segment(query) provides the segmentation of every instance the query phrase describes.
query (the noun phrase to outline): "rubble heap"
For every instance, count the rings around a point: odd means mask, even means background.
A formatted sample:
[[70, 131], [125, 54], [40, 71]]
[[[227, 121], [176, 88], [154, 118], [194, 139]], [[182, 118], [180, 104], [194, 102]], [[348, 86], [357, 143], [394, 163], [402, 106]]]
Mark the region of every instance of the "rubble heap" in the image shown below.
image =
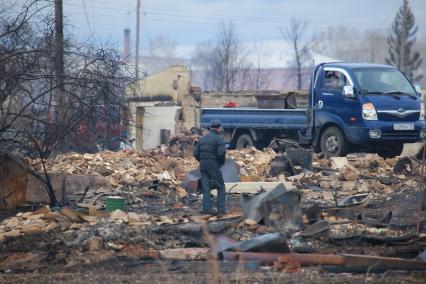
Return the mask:
[[285, 178], [285, 180], [293, 182], [301, 189], [306, 200], [318, 200], [322, 203], [326, 204], [335, 203], [337, 199], [353, 195], [370, 193], [371, 198], [377, 197], [386, 198], [387, 196], [400, 190], [405, 190], [409, 189], [416, 190], [421, 186], [415, 174], [415, 170], [410, 168], [406, 169], [402, 172], [395, 172], [394, 168], [398, 158], [386, 159], [380, 157], [376, 154], [361, 154], [352, 154], [345, 157], [334, 157], [330, 159], [317, 159], [314, 163], [315, 172], [304, 172], [297, 175]]
[[[164, 146], [155, 150], [138, 152], [125, 150], [117, 152], [106, 151], [94, 154], [87, 154], [70, 153], [59, 155], [53, 160], [47, 162], [46, 166], [48, 173], [61, 173], [79, 175], [101, 175], [108, 179], [113, 187], [117, 187], [121, 185], [143, 181], [152, 180], [166, 180], [173, 184], [177, 184], [184, 178], [186, 171], [197, 167], [197, 163], [195, 159], [187, 156], [185, 152], [175, 147], [168, 147]], [[41, 172], [42, 166], [41, 161], [37, 159], [31, 161], [32, 166]]]
[[[182, 188], [181, 184], [187, 172], [197, 168], [199, 163], [192, 157], [192, 145], [178, 142], [174, 145], [143, 152], [128, 151], [85, 154], [68, 153], [46, 163], [49, 172], [70, 175], [93, 175], [107, 179], [113, 186], [107, 191], [99, 189], [84, 193], [85, 198], [60, 209], [44, 207], [34, 212], [20, 213], [0, 223], [0, 270], [41, 270], [50, 263], [61, 263], [68, 267], [81, 265], [89, 254], [93, 258], [87, 262], [100, 263], [106, 259], [133, 257], [138, 260], [142, 257], [161, 259], [208, 260], [208, 254], [214, 253], [229, 261], [237, 261], [241, 252], [276, 268], [289, 269], [295, 264], [294, 271], [299, 271], [302, 265], [312, 265], [312, 259], [318, 256], [361, 260], [369, 265], [361, 271], [368, 271], [372, 261], [394, 261], [407, 265], [407, 259], [380, 259], [380, 257], [402, 256], [406, 258], [414, 258], [424, 249], [426, 216], [422, 211], [414, 218], [417, 207], [417, 194], [420, 188], [419, 165], [415, 160], [396, 168], [399, 158], [384, 159], [374, 154], [352, 154], [345, 157], [322, 159], [314, 156], [311, 170], [293, 165], [295, 175], [290, 176], [285, 171], [271, 177], [270, 165], [278, 155], [271, 149], [260, 151], [253, 148], [228, 151], [227, 157], [234, 159], [243, 182], [239, 192], [244, 194], [239, 203], [234, 203], [238, 196], [230, 193], [228, 206], [231, 212], [223, 216], [197, 215], [199, 197]], [[109, 213], [100, 209], [104, 203], [103, 195], [119, 195], [126, 198], [126, 212], [118, 210]], [[421, 269], [426, 270], [425, 263], [409, 259]], [[36, 169], [41, 170], [40, 161], [35, 160], [30, 162]], [[276, 245], [287, 250], [277, 253]], [[221, 243], [222, 248], [215, 248], [214, 242]], [[271, 181], [275, 181], [274, 188], [270, 189]], [[388, 263], [387, 269], [396, 268]], [[264, 258], [273, 259], [268, 263]], [[156, 210], [146, 210], [149, 206]]]
[[240, 175], [242, 181], [266, 181], [269, 177], [269, 166], [271, 161], [276, 155], [275, 151], [270, 148], [268, 148], [263, 151], [258, 150], [252, 146], [250, 149], [234, 150], [227, 151], [227, 157], [235, 160], [237, 165], [240, 167]]
[[[186, 173], [194, 169], [198, 168], [198, 163], [192, 155], [192, 150], [183, 150], [178, 146], [169, 147], [164, 145], [154, 150], [147, 150], [138, 152], [125, 150], [117, 152], [106, 151], [94, 154], [87, 154], [69, 153], [57, 156], [54, 160], [45, 162], [48, 173], [59, 173], [79, 175], [100, 175], [106, 177], [114, 187], [126, 184], [150, 180], [155, 180], [166, 181], [178, 185], [184, 178]], [[240, 172], [242, 176], [249, 176], [255, 181], [263, 181], [268, 177], [269, 163], [276, 153], [271, 149], [260, 151], [252, 147], [251, 149], [235, 150], [228, 151], [227, 157], [236, 160], [237, 165], [241, 167]], [[42, 171], [42, 162], [38, 159], [30, 160], [30, 164], [38, 171]]]
[[203, 236], [203, 227], [207, 225], [209, 230], [220, 232], [227, 228], [235, 227], [239, 224], [244, 224], [243, 212], [239, 210], [229, 212], [226, 217], [188, 215], [180, 213], [170, 216], [154, 214], [127, 212], [116, 210], [110, 213], [105, 211], [100, 211], [90, 205], [86, 210], [77, 210], [65, 207], [58, 211], [52, 211], [47, 207], [43, 207], [33, 212], [21, 212], [12, 217], [0, 222], [0, 250], [3, 256], [0, 260], [0, 272], [5, 266], [12, 265], [4, 256], [16, 253], [16, 251], [25, 250], [30, 245], [34, 251], [55, 251], [73, 249], [88, 251], [93, 251], [105, 249], [117, 252], [131, 246], [139, 246], [139, 251], [155, 251], [174, 248], [182, 248], [190, 246], [201, 247], [206, 247], [207, 243]]
[[[163, 146], [157, 149], [139, 152], [126, 150], [116, 152], [106, 151], [94, 154], [87, 154], [69, 153], [57, 156], [54, 160], [46, 161], [47, 172], [54, 175], [75, 176], [74, 180], [82, 180], [84, 176], [95, 176], [107, 181], [102, 183], [102, 187], [92, 184], [86, 193], [82, 187], [75, 191], [70, 185], [66, 198], [70, 201], [83, 202], [100, 208], [104, 206], [106, 196], [115, 195], [125, 197], [128, 206], [132, 205], [141, 209], [147, 206], [173, 206], [181, 198], [187, 196], [187, 193], [180, 185], [187, 172], [198, 167], [198, 163], [192, 156], [192, 149], [175, 143], [173, 147]], [[42, 164], [40, 160], [31, 160], [30, 163], [35, 170], [42, 171]]]
[[[98, 194], [88, 193], [95, 200], [103, 201], [99, 196], [108, 194], [125, 196], [132, 203], [141, 204], [146, 197], [154, 197], [162, 194], [165, 199], [171, 199], [171, 202], [162, 200], [159, 205], [174, 204], [182, 197], [186, 197], [188, 193], [181, 185], [187, 173], [198, 168], [198, 163], [192, 155], [192, 138], [187, 141], [176, 140], [173, 146], [162, 146], [156, 149], [137, 152], [128, 150], [117, 152], [106, 151], [94, 154], [84, 154], [70, 153], [57, 156], [54, 160], [46, 162], [47, 172], [74, 175], [94, 175], [101, 176], [108, 180], [113, 190], [107, 192], [100, 190]], [[270, 148], [261, 151], [254, 148], [239, 150], [231, 150], [227, 151], [227, 157], [235, 160], [239, 170], [241, 182], [287, 181], [292, 182], [303, 192], [303, 199], [309, 202], [313, 200], [323, 204], [333, 204], [340, 198], [357, 194], [371, 193], [377, 197], [392, 193], [401, 188], [419, 188], [419, 183], [410, 169], [395, 173], [394, 168], [397, 158], [389, 159], [384, 159], [375, 154], [353, 154], [346, 157], [337, 157], [329, 159], [319, 159], [314, 156], [314, 171], [303, 171], [299, 174], [292, 176], [279, 175], [275, 177], [270, 176], [270, 163], [278, 154]], [[40, 172], [42, 168], [41, 160], [30, 160], [31, 165]], [[153, 180], [161, 185], [152, 190], [150, 184]]]
[[[125, 150], [117, 152], [106, 151], [94, 154], [87, 154], [70, 153], [59, 155], [54, 159], [44, 162], [48, 173], [69, 176], [74, 176], [73, 180], [81, 180], [81, 176], [95, 176], [106, 182], [96, 182], [102, 185], [100, 189], [97, 185], [90, 186], [88, 192], [83, 191], [86, 188], [72, 189], [72, 185], [68, 190], [66, 198], [71, 201], [84, 202], [95, 206], [99, 209], [104, 206], [106, 195], [116, 195], [125, 197], [127, 205], [132, 205], [139, 208], [171, 207], [176, 205], [180, 199], [186, 197], [189, 193], [181, 186], [186, 174], [191, 171], [198, 168], [198, 163], [192, 154], [193, 150], [192, 138], [188, 140], [175, 139], [172, 146], [164, 145], [156, 149], [141, 151], [133, 151]], [[233, 150], [228, 152], [228, 157], [235, 160], [240, 169], [240, 173], [242, 181], [265, 181], [268, 177], [269, 163], [276, 153], [271, 149], [260, 151], [253, 148], [239, 151]], [[41, 172], [43, 168], [41, 159], [29, 160], [32, 167]], [[105, 183], [111, 185], [105, 187]]]

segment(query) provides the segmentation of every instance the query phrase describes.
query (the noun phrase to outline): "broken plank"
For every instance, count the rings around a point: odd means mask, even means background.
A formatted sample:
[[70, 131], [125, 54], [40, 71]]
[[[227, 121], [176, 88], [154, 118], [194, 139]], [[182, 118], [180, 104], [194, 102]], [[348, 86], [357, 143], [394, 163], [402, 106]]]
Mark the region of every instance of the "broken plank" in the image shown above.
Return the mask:
[[166, 260], [205, 260], [207, 259], [210, 248], [175, 248], [173, 249], [167, 249], [161, 250], [159, 251], [161, 259]]
[[400, 183], [401, 181], [389, 178], [375, 176], [363, 175], [358, 176], [361, 178], [368, 179], [372, 179], [377, 180], [384, 183], [385, 184]]
[[239, 182], [235, 183], [225, 183], [225, 186], [227, 193], [238, 194], [243, 193], [254, 194], [259, 192], [263, 190], [268, 192], [273, 190], [274, 189], [280, 184], [284, 184], [285, 188], [290, 191], [291, 190], [296, 189], [296, 187], [290, 182]]

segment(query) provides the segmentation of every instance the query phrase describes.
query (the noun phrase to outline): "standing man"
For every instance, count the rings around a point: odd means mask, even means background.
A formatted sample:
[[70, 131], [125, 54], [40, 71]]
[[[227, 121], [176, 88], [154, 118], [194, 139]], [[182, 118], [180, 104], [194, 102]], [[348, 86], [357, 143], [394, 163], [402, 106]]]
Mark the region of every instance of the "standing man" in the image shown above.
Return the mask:
[[221, 122], [218, 120], [213, 120], [210, 125], [210, 132], [200, 139], [194, 150], [194, 156], [200, 162], [201, 179], [203, 198], [203, 207], [201, 213], [204, 214], [212, 214], [210, 193], [211, 189], [211, 179], [215, 183], [218, 192], [217, 199], [217, 212], [220, 216], [226, 213], [226, 195], [224, 182], [222, 174], [220, 170], [225, 161], [225, 152], [226, 154], [224, 139], [220, 136], [221, 128]]

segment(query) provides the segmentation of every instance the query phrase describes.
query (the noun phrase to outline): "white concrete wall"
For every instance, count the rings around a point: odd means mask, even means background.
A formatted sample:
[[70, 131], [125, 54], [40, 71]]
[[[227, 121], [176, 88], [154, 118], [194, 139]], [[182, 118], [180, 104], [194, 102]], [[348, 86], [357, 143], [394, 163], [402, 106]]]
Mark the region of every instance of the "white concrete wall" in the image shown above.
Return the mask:
[[143, 124], [143, 149], [150, 149], [155, 148], [160, 145], [160, 129], [166, 129], [171, 131], [171, 135], [175, 134], [176, 120], [177, 111], [181, 108], [178, 106], [146, 106], [144, 115]]

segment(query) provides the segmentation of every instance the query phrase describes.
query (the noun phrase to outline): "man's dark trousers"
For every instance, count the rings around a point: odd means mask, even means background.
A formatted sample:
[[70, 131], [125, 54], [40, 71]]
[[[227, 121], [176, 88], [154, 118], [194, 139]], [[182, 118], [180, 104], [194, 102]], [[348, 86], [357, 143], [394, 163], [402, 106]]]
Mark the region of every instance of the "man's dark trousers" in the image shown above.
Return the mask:
[[217, 196], [217, 207], [218, 213], [225, 213], [225, 209], [226, 195], [223, 178], [222, 172], [218, 169], [201, 169], [201, 182], [203, 194], [203, 212], [211, 212], [211, 199], [210, 195], [211, 187], [210, 181], [212, 180], [217, 188], [218, 195]]

